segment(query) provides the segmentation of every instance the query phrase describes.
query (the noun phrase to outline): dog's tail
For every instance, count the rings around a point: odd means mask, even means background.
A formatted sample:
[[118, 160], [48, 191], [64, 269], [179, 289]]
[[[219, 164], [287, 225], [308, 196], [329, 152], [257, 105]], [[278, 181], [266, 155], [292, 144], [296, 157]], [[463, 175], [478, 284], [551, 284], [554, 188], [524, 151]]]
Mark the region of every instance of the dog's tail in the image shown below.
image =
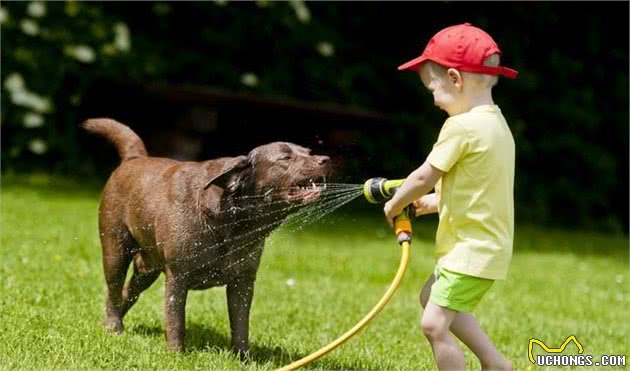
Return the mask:
[[145, 157], [148, 155], [144, 144], [138, 135], [127, 126], [109, 118], [96, 118], [87, 120], [82, 123], [83, 128], [90, 132], [104, 137], [115, 146], [122, 161], [140, 157]]

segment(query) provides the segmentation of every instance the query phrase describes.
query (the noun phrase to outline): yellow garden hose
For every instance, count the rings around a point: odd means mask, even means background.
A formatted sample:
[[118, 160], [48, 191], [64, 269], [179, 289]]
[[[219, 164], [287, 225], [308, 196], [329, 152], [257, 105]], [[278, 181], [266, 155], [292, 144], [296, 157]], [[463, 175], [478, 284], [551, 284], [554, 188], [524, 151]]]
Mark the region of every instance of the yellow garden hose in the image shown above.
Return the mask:
[[327, 345], [313, 353], [303, 358], [281, 368], [275, 371], [286, 371], [295, 370], [325, 355], [344, 343], [359, 331], [383, 309], [398, 288], [406, 271], [410, 253], [411, 229], [411, 224], [409, 218], [409, 210], [406, 209], [405, 212], [395, 219], [395, 232], [398, 237], [402, 249], [401, 253], [401, 257], [397, 273], [384, 295], [368, 314], [361, 319], [356, 325], [339, 337]]

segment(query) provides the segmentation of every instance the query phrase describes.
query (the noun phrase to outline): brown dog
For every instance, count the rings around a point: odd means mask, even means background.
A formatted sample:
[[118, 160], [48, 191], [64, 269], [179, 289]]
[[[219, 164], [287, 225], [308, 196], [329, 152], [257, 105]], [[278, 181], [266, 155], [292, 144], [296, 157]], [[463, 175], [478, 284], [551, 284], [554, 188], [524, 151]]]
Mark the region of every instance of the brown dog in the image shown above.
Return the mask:
[[[311, 155], [308, 149], [291, 143], [277, 142], [257, 147], [246, 156], [220, 158], [202, 162], [182, 162], [164, 158], [148, 157], [143, 142], [130, 128], [110, 119], [90, 119], [83, 123], [84, 129], [105, 137], [116, 146], [122, 162], [109, 178], [103, 193], [99, 213], [99, 224], [105, 277], [107, 284], [105, 328], [119, 334], [123, 329], [123, 317], [138, 299], [139, 295], [155, 281], [161, 272], [165, 273], [165, 309], [166, 338], [169, 349], [182, 350], [184, 346], [185, 326], [185, 307], [188, 290], [226, 285], [233, 349], [241, 355], [248, 351], [249, 314], [257, 271], [266, 237], [294, 210], [318, 197], [318, 191], [314, 182], [327, 174], [329, 157]], [[125, 285], [126, 273], [132, 260], [134, 268], [132, 279]]]

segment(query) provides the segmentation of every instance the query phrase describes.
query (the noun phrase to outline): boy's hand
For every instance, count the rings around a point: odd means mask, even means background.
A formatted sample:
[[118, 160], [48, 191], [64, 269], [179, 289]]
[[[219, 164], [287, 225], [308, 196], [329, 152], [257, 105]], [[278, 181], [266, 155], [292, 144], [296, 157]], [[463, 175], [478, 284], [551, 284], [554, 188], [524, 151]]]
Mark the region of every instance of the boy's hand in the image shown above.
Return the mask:
[[438, 212], [437, 211], [437, 207], [438, 201], [436, 193], [431, 193], [413, 201], [413, 204], [416, 210], [416, 216], [419, 216]]
[[412, 172], [405, 180], [401, 187], [397, 190], [392, 199], [385, 204], [384, 211], [388, 223], [393, 227], [393, 219], [401, 213], [405, 207], [432, 189], [444, 173], [440, 170], [432, 166], [429, 162], [425, 161], [420, 167]]
[[398, 207], [394, 208], [396, 205], [390, 200], [385, 204], [384, 209], [385, 216], [391, 228], [395, 227], [394, 226], [394, 218], [399, 215], [403, 212], [404, 207], [402, 208]]

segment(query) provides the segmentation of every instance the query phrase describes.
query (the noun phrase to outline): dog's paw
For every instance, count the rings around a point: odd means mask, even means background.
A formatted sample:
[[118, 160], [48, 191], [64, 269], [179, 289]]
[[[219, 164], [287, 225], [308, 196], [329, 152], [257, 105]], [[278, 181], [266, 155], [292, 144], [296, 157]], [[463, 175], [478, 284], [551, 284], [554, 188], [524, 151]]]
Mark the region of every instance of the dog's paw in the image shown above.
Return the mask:
[[180, 343], [167, 343], [167, 345], [166, 347], [169, 352], [173, 352], [178, 353], [184, 352], [185, 349], [184, 344]]
[[119, 335], [123, 333], [124, 328], [121, 320], [113, 319], [108, 319], [104, 321], [104, 326], [106, 331], [112, 334]]
[[251, 357], [248, 346], [243, 346], [237, 347], [239, 346], [232, 345], [230, 349], [232, 352], [236, 354], [240, 361], [244, 362], [248, 362], [251, 361]]

